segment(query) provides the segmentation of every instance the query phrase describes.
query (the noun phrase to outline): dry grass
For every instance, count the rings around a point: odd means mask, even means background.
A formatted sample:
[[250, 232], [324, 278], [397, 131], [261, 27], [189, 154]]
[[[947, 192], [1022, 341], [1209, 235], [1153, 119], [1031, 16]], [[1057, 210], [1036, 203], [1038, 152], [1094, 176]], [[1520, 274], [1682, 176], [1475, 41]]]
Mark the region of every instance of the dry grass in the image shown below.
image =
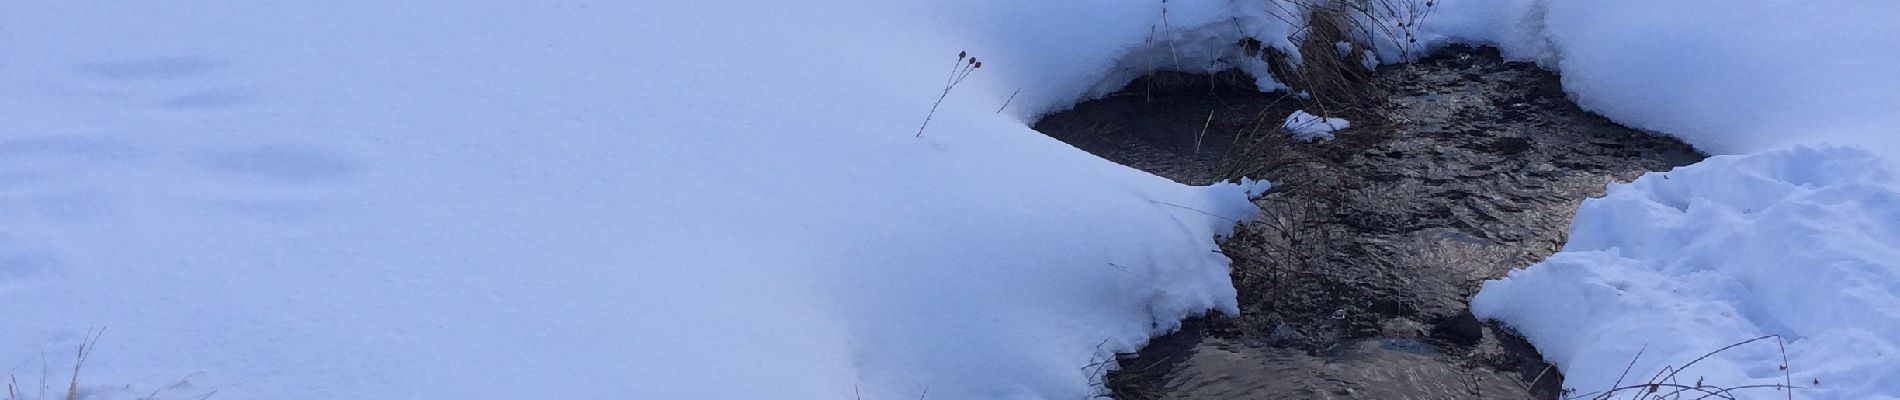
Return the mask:
[[[1274, 179], [1278, 188], [1301, 177], [1282, 177], [1274, 173], [1336, 166], [1362, 144], [1375, 142], [1382, 137], [1370, 137], [1365, 133], [1392, 132], [1402, 120], [1386, 101], [1386, 89], [1377, 84], [1359, 59], [1371, 40], [1411, 41], [1411, 31], [1431, 8], [1433, 1], [1405, 0], [1356, 0], [1328, 2], [1322, 5], [1303, 3], [1280, 13], [1304, 16], [1303, 25], [1288, 39], [1296, 45], [1297, 56], [1250, 39], [1237, 43], [1243, 53], [1265, 60], [1273, 77], [1289, 86], [1289, 94], [1274, 102], [1295, 101], [1315, 116], [1351, 119], [1353, 126], [1333, 142], [1313, 144], [1295, 143], [1288, 139], [1291, 134], [1282, 127], [1285, 115], [1257, 114], [1242, 133], [1235, 136], [1219, 171], [1224, 178], [1269, 177]], [[1305, 99], [1292, 98], [1292, 93], [1305, 93]], [[1346, 43], [1349, 50], [1342, 53], [1338, 46]]]
[[[37, 387], [29, 388], [21, 386], [16, 375], [10, 374], [6, 377], [6, 389], [4, 395], [0, 400], [48, 400], [52, 399], [79, 400], [85, 398], [97, 398], [100, 394], [86, 395], [80, 389], [83, 371], [104, 332], [103, 328], [94, 331], [88, 331], [77, 348], [71, 374], [66, 380], [67, 386], [63, 396], [52, 390], [49, 380], [53, 379], [51, 369], [45, 362], [46, 357], [42, 356], [41, 373]], [[190, 375], [174, 384], [157, 389], [137, 399], [142, 400], [158, 400], [160, 395], [170, 391], [184, 389], [190, 385]], [[191, 394], [181, 398], [205, 400], [216, 394], [216, 390], [200, 394]]]
[[[1623, 379], [1627, 378], [1630, 371], [1643, 354], [1639, 350], [1611, 388], [1600, 391], [1581, 394], [1566, 393], [1565, 399], [1608, 400], [1625, 396], [1639, 400], [1677, 400], [1682, 398], [1737, 400], [1738, 393], [1768, 389], [1783, 393], [1786, 398], [1792, 399], [1792, 391], [1801, 387], [1792, 385], [1790, 368], [1787, 364], [1785, 346], [1780, 335], [1767, 335], [1734, 343], [1698, 357], [1680, 366], [1667, 366], [1642, 383], [1624, 384]], [[1700, 362], [1720, 353], [1746, 345], [1773, 338], [1782, 359], [1779, 369], [1784, 375], [1784, 382], [1774, 384], [1736, 385], [1727, 386], [1707, 383], [1700, 378], [1691, 384], [1682, 382], [1682, 372]]]
[[[82, 341], [76, 352], [75, 362], [69, 380], [64, 400], [79, 400], [79, 384], [82, 369], [103, 333], [104, 329], [88, 332]], [[36, 400], [47, 400], [51, 388], [48, 384], [50, 369], [42, 362], [41, 375], [35, 396], [29, 399]], [[5, 400], [28, 400], [19, 384], [16, 376], [9, 374], [7, 383]]]
[[[1134, 353], [1121, 353], [1108, 358], [1100, 359], [1083, 367], [1081, 372], [1090, 377], [1092, 384], [1108, 389], [1108, 393], [1096, 395], [1090, 398], [1130, 400], [1141, 400], [1160, 399], [1162, 394], [1151, 380], [1154, 368], [1180, 361], [1174, 358], [1166, 358], [1159, 360], [1136, 360]], [[1098, 352], [1102, 345], [1097, 345]], [[1111, 371], [1111, 367], [1119, 367]]]
[[1318, 109], [1318, 115], [1329, 116], [1360, 115], [1377, 112], [1377, 106], [1382, 102], [1383, 94], [1375, 85], [1368, 84], [1369, 72], [1357, 60], [1361, 46], [1355, 43], [1347, 54], [1339, 54], [1336, 43], [1352, 43], [1347, 27], [1355, 20], [1344, 10], [1334, 7], [1310, 7], [1306, 10], [1307, 23], [1303, 40], [1297, 42], [1301, 64], [1286, 69], [1293, 74], [1285, 81], [1296, 90], [1307, 92], [1311, 98], [1310, 105]]
[[1368, 114], [1385, 114], [1379, 108], [1383, 97], [1377, 86], [1368, 84], [1369, 71], [1363, 63], [1364, 54], [1381, 42], [1397, 48], [1400, 58], [1410, 60], [1416, 47], [1415, 29], [1435, 6], [1434, 0], [1345, 0], [1320, 2], [1296, 2], [1290, 5], [1274, 2], [1280, 9], [1272, 14], [1300, 27], [1286, 39], [1295, 46], [1288, 55], [1288, 49], [1268, 47], [1255, 40], [1245, 40], [1238, 44], [1243, 53], [1265, 61], [1274, 77], [1295, 92], [1306, 92], [1310, 97], [1309, 105], [1316, 115], [1332, 117], [1361, 117]]

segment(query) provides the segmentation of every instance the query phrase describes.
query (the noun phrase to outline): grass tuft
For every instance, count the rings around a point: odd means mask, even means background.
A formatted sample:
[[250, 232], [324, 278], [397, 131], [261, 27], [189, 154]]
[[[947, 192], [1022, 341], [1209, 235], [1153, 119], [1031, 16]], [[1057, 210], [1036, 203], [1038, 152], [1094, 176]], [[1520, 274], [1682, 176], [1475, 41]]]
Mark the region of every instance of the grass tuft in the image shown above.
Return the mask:
[[[1792, 399], [1792, 391], [1801, 387], [1792, 385], [1791, 374], [1787, 361], [1784, 341], [1780, 335], [1767, 335], [1734, 343], [1700, 356], [1680, 366], [1666, 366], [1644, 382], [1624, 385], [1623, 381], [1643, 353], [1640, 349], [1610, 389], [1580, 394], [1565, 393], [1565, 399], [1609, 400], [1627, 395], [1632, 399], [1643, 400], [1676, 400], [1688, 395], [1690, 399], [1710, 399], [1739, 400], [1738, 392], [1772, 389], [1784, 393], [1787, 399]], [[1763, 341], [1773, 338], [1782, 359], [1778, 369], [1784, 373], [1784, 382], [1774, 384], [1730, 385], [1708, 384], [1700, 377], [1692, 384], [1681, 383], [1681, 372], [1710, 357], [1752, 343]]]

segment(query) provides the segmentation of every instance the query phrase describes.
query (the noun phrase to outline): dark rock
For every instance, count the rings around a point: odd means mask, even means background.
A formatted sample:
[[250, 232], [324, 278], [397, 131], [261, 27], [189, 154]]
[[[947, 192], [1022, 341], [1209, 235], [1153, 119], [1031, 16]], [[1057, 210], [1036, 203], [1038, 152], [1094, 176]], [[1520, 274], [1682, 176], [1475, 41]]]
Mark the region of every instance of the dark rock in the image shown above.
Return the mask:
[[1433, 327], [1432, 336], [1464, 345], [1473, 345], [1479, 342], [1483, 336], [1483, 323], [1467, 310], [1436, 322]]
[[1276, 325], [1268, 336], [1268, 340], [1272, 345], [1279, 346], [1294, 346], [1304, 344], [1309, 338], [1290, 325], [1283, 322]]
[[1396, 338], [1411, 338], [1419, 336], [1425, 333], [1425, 329], [1423, 325], [1415, 321], [1404, 318], [1389, 318], [1381, 323], [1381, 336]]

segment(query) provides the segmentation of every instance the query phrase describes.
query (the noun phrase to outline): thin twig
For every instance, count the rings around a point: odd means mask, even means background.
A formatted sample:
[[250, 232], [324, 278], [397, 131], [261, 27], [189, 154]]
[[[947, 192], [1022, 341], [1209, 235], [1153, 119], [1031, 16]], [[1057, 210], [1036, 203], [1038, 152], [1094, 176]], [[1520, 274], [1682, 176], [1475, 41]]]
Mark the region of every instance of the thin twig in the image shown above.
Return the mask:
[[1011, 96], [1009, 96], [1003, 104], [996, 112], [1000, 114], [1010, 103], [1020, 92], [1023, 89], [1019, 88], [1013, 92]]
[[[1780, 345], [1780, 335], [1768, 335], [1734, 343], [1704, 354], [1679, 367], [1675, 366], [1666, 366], [1653, 375], [1647, 382], [1639, 384], [1623, 385], [1622, 382], [1643, 352], [1641, 349], [1632, 359], [1630, 364], [1610, 389], [1592, 392], [1570, 397], [1570, 399], [1585, 398], [1596, 400], [1604, 400], [1613, 398], [1619, 394], [1633, 391], [1635, 399], [1663, 399], [1668, 398], [1679, 399], [1683, 393], [1696, 392], [1704, 394], [1696, 399], [1716, 398], [1732, 400], [1736, 399], [1733, 393], [1740, 390], [1773, 388], [1779, 390], [1787, 389], [1787, 398], [1792, 399], [1792, 391], [1798, 387], [1792, 386], [1791, 375], [1786, 360], [1785, 345]], [[1783, 361], [1778, 367], [1784, 372], [1784, 382], [1779, 384], [1763, 384], [1726, 387], [1704, 385], [1700, 378], [1693, 386], [1680, 384], [1677, 379], [1680, 374], [1696, 364], [1713, 356], [1746, 344], [1763, 340], [1776, 337]], [[1663, 388], [1673, 389], [1664, 393], [1656, 393]]]
[[1174, 34], [1170, 26], [1168, 21], [1167, 0], [1162, 0], [1162, 11], [1161, 15], [1163, 24], [1163, 29], [1168, 31], [1168, 42], [1173, 63], [1173, 66], [1177, 69], [1181, 68], [1178, 52], [1175, 46]]
[[[1668, 375], [1672, 377], [1684, 370], [1685, 370], [1703, 360], [1730, 349], [1754, 342], [1771, 338], [1779, 338], [1779, 335], [1767, 335], [1735, 343], [1705, 354], [1676, 369], [1676, 372]], [[1786, 368], [1785, 361], [1781, 367], [1785, 372]]]
[[1215, 110], [1210, 109], [1208, 116], [1204, 124], [1203, 128], [1195, 138], [1193, 154], [1197, 156], [1200, 152], [1203, 139], [1208, 129], [1211, 125], [1211, 120], [1214, 115]]
[[1209, 212], [1193, 208], [1172, 203], [1154, 200], [1149, 200], [1151, 203], [1175, 207], [1195, 212], [1222, 219], [1239, 223], [1243, 221], [1223, 216]]
[[1535, 386], [1547, 372], [1551, 370], [1554, 366], [1553, 364], [1546, 363], [1546, 367], [1542, 369], [1526, 387], [1527, 392], [1532, 392], [1531, 397], [1535, 398]]
[[1115, 263], [1111, 263], [1107, 263], [1107, 265], [1114, 267], [1124, 273], [1132, 277], [1139, 277], [1127, 269]]
[[[1784, 340], [1780, 336], [1776, 335], [1778, 349], [1782, 359], [1781, 370], [1784, 374], [1784, 385], [1788, 387], [1787, 396], [1788, 400], [1792, 399], [1793, 386], [1791, 380], [1791, 368], [1788, 364], [1785, 348]], [[1818, 379], [1815, 381], [1818, 383]]]
[[1639, 349], [1639, 350], [1632, 358], [1629, 363], [1612, 386], [1613, 387], [1619, 386], [1630, 371], [1646, 349], [1647, 345], [1646, 344]]

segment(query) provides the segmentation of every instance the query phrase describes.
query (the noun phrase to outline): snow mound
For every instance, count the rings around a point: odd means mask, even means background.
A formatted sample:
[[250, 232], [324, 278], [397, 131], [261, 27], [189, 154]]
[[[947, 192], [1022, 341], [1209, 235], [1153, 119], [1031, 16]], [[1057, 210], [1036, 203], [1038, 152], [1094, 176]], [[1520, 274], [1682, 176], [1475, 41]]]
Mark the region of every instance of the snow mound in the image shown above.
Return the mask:
[[[1474, 310], [1517, 327], [1584, 392], [1606, 389], [1638, 350], [1648, 346], [1633, 375], [1640, 382], [1652, 371], [1753, 336], [1776, 334], [1785, 338], [1800, 397], [1833, 399], [1900, 397], [1900, 363], [1895, 350], [1900, 331], [1897, 203], [1886, 170], [1900, 165], [1900, 143], [1892, 140], [1900, 124], [1900, 55], [1900, 1], [1860, 0], [1829, 2], [1687, 0], [1669, 1], [1441, 0], [1423, 28], [1429, 46], [1459, 43], [1496, 45], [1507, 56], [1561, 72], [1564, 90], [1582, 107], [1626, 125], [1675, 136], [1711, 154], [1751, 154], [1744, 157], [1716, 157], [1696, 165], [1613, 187], [1605, 198], [1586, 202], [1576, 217], [1566, 249], [1542, 263], [1489, 284], [1473, 301]], [[1693, 374], [1724, 385], [1779, 382], [1779, 355], [1760, 343], [1729, 351], [1695, 366]]]
[[[1269, 5], [1210, 0], [1107, 4], [1086, 1], [834, 2], [583, 1], [543, 4], [495, 1], [200, 2], [75, 0], [0, 2], [0, 247], [0, 367], [26, 381], [42, 362], [62, 371], [88, 327], [109, 327], [82, 374], [85, 393], [125, 399], [165, 387], [158, 398], [401, 399], [427, 398], [880, 399], [1075, 399], [1095, 396], [1106, 360], [1176, 326], [1182, 316], [1237, 308], [1226, 264], [1213, 239], [1257, 210], [1246, 198], [1265, 184], [1188, 187], [1102, 160], [1031, 130], [1025, 122], [1095, 93], [1098, 85], [1158, 68], [1227, 68], [1239, 36], [1289, 31], [1283, 20], [1258, 13]], [[917, 130], [966, 53], [985, 63], [947, 94], [921, 138]]]
[[1284, 121], [1282, 127], [1290, 132], [1295, 139], [1307, 142], [1318, 140], [1330, 140], [1334, 138], [1333, 132], [1350, 127], [1349, 121], [1341, 118], [1327, 118], [1309, 114], [1302, 110], [1296, 110]]
[[[1800, 147], [1745, 156], [1720, 156], [1666, 173], [1650, 173], [1631, 183], [1613, 185], [1605, 197], [1586, 201], [1578, 211], [1565, 250], [1540, 263], [1485, 284], [1471, 305], [1478, 316], [1499, 320], [1521, 332], [1566, 375], [1566, 385], [1580, 393], [1609, 389], [1637, 353], [1642, 352], [1624, 384], [1644, 381], [1669, 365], [1680, 366], [1703, 354], [1755, 336], [1779, 335], [1787, 340], [1786, 355], [1798, 399], [1871, 399], [1900, 397], [1900, 361], [1900, 193], [1880, 159], [1864, 151], [1837, 147]], [[1728, 386], [1783, 383], [1781, 352], [1771, 340], [1727, 350], [1679, 374], [1679, 383], [1703, 382]], [[1758, 397], [1779, 399], [1782, 394], [1770, 391]]]

